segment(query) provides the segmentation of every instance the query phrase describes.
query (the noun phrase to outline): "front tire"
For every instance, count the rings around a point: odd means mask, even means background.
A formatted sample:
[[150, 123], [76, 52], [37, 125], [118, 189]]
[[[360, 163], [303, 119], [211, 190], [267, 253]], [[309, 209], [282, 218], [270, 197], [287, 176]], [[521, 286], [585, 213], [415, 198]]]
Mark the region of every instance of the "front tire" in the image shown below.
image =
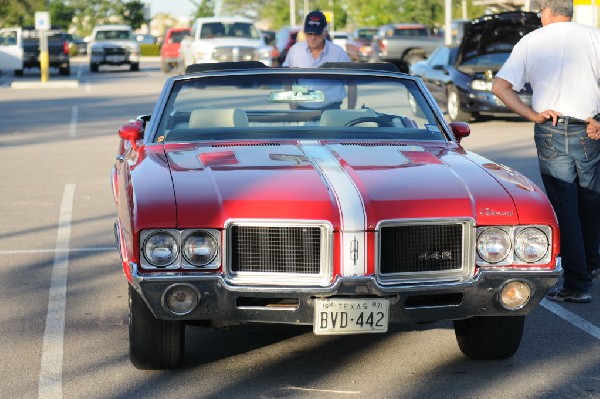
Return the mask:
[[96, 71], [97, 73], [99, 69], [99, 65], [96, 63], [90, 63], [90, 72], [95, 73]]
[[163, 73], [167, 73], [171, 72], [171, 65], [166, 61], [161, 61], [161, 70]]
[[448, 116], [451, 122], [459, 121], [464, 122], [469, 122], [472, 116], [469, 112], [464, 111], [461, 106], [460, 97], [458, 90], [455, 86], [451, 86], [448, 88], [447, 101], [447, 110]]
[[139, 63], [131, 63], [130, 66], [130, 71], [139, 71], [140, 67], [139, 68]]
[[463, 320], [453, 320], [456, 337], [460, 350], [467, 356], [474, 359], [504, 359], [513, 356], [519, 348], [523, 332], [524, 324], [524, 316], [491, 316], [487, 317], [474, 317]]
[[185, 325], [182, 321], [157, 320], [139, 294], [129, 284], [129, 305], [130, 309], [129, 320], [129, 354], [131, 363], [137, 368], [143, 370], [164, 370], [178, 368], [182, 361], [185, 343]]

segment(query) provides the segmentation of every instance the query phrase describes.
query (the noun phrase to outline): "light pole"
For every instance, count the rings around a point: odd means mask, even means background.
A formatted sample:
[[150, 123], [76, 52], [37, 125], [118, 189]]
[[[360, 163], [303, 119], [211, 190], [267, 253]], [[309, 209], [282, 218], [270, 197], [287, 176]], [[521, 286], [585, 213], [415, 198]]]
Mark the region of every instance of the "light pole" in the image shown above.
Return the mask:
[[296, 26], [296, 17], [295, 8], [296, 8], [295, 4], [295, 0], [290, 0], [290, 25], [292, 26]]
[[452, 33], [451, 29], [452, 19], [452, 1], [450, 0], [445, 0], [445, 44], [449, 46], [452, 42]]

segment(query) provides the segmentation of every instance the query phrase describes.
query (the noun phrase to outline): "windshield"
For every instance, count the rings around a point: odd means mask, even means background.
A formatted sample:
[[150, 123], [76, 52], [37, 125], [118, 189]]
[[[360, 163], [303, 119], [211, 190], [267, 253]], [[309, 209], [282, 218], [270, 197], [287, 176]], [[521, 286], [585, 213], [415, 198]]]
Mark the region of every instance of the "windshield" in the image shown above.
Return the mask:
[[164, 110], [160, 118], [154, 141], [159, 142], [185, 142], [209, 139], [227, 139], [233, 137], [265, 138], [304, 135], [312, 138], [333, 137], [337, 138], [352, 137], [390, 138], [424, 140], [445, 140], [441, 126], [432, 109], [413, 79], [387, 78], [375, 76], [320, 74], [282, 74], [271, 73], [212, 77], [199, 77], [175, 81]]
[[134, 40], [133, 37], [132, 32], [128, 30], [108, 30], [104, 31], [99, 31], [96, 33], [95, 40], [97, 41], [120, 40], [125, 40], [129, 41]]
[[207, 39], [207, 38], [226, 37], [244, 38], [255, 39], [260, 39], [260, 36], [253, 24], [240, 22], [227, 23], [221, 22], [211, 22], [202, 24], [200, 34], [200, 38]]
[[171, 34], [171, 39], [172, 43], [180, 43], [185, 37], [190, 35], [189, 31], [173, 31]]

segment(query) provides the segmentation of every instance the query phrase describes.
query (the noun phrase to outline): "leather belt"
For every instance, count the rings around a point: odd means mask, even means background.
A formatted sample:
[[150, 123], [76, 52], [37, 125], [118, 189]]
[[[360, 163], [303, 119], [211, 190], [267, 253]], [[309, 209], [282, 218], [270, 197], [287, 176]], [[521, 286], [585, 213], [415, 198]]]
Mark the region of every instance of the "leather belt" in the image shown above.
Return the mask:
[[573, 117], [567, 116], [560, 116], [557, 118], [557, 122], [569, 125], [587, 125], [587, 121]]

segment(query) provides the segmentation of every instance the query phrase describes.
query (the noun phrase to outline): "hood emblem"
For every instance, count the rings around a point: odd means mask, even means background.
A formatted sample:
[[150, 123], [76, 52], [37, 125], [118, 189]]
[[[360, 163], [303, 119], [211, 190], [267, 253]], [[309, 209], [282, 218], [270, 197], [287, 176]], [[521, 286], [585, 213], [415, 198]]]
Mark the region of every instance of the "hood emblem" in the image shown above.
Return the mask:
[[359, 257], [359, 243], [355, 236], [351, 242], [350, 245], [350, 257], [354, 264], [355, 265], [356, 265]]
[[499, 211], [488, 208], [484, 208], [480, 210], [479, 214], [482, 216], [501, 216], [510, 217], [514, 215], [514, 211], [510, 210], [511, 211]]

